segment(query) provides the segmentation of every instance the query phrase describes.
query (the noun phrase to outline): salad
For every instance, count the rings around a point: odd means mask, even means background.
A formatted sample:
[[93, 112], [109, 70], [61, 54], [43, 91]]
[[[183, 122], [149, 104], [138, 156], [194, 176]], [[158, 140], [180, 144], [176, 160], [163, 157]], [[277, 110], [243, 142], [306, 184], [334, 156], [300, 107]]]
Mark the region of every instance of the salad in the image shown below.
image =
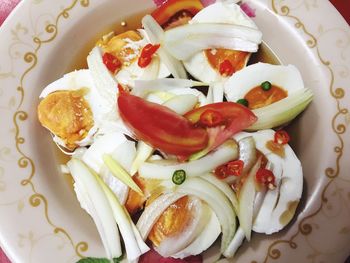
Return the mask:
[[[71, 174], [74, 181], [74, 190], [82, 208], [91, 216], [100, 235], [108, 262], [215, 262], [223, 258], [232, 258], [243, 242], [251, 240], [253, 232], [271, 234], [281, 231], [293, 218], [303, 190], [303, 175], [301, 163], [289, 145], [290, 137], [284, 128], [309, 105], [313, 97], [311, 90], [305, 87], [299, 71], [294, 65], [274, 65], [261, 62], [250, 64], [251, 55], [259, 50], [263, 36], [256, 24], [243, 10], [238, 1], [230, 0], [217, 1], [205, 7], [200, 0], [183, 1], [168, 0], [142, 19], [142, 28], [117, 34], [113, 32], [101, 37], [87, 57], [88, 68], [70, 72], [43, 89], [37, 110], [40, 123], [49, 130], [56, 144], [71, 159], [62, 166], [62, 172]], [[208, 260], [206, 251], [218, 244], [217, 253]]]

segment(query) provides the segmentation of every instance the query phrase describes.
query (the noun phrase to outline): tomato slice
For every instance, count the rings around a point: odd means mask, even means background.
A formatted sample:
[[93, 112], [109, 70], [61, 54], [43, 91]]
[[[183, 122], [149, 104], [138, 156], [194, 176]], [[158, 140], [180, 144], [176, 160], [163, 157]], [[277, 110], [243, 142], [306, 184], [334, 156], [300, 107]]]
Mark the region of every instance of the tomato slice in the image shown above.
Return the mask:
[[180, 25], [185, 24], [196, 14], [202, 9], [204, 8], [200, 0], [168, 0], [155, 10], [151, 14], [156, 21], [165, 29], [173, 28]]
[[193, 110], [185, 114], [184, 117], [190, 121], [194, 125], [202, 126], [201, 117], [204, 112], [210, 111], [218, 113], [222, 117], [221, 123], [225, 124], [213, 127], [208, 124], [207, 129], [209, 136], [209, 143], [207, 151], [209, 151], [215, 148], [220, 145], [235, 134], [247, 128], [256, 122], [257, 118], [251, 110], [244, 106], [240, 104], [232, 102], [220, 102], [206, 105]]
[[208, 143], [208, 135], [206, 130], [201, 127], [196, 127], [190, 123], [187, 119], [164, 106], [146, 101], [143, 99], [125, 92], [121, 92], [118, 98], [118, 104], [120, 116], [138, 138], [167, 153], [177, 155], [190, 155], [205, 148]]

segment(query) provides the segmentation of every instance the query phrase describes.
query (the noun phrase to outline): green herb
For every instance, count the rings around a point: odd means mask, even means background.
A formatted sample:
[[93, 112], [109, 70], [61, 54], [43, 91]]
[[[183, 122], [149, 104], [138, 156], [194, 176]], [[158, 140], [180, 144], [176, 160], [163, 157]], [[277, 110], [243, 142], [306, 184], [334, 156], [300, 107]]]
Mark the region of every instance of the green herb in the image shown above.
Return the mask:
[[235, 102], [239, 104], [240, 104], [246, 107], [248, 107], [249, 104], [247, 100], [243, 98], [244, 99], [240, 99]]
[[172, 179], [173, 183], [177, 185], [180, 185], [185, 181], [186, 177], [186, 172], [183, 170], [176, 170], [173, 174]]
[[266, 82], [261, 83], [261, 85], [260, 85], [263, 90], [266, 91], [270, 90], [272, 86], [272, 84], [268, 81], [264, 81]]
[[[89, 258], [85, 258], [81, 259], [75, 263], [110, 263], [110, 260], [105, 258], [97, 258], [87, 257]], [[113, 261], [113, 263], [120, 263], [123, 258], [123, 254], [122, 256], [118, 258], [114, 258]]]

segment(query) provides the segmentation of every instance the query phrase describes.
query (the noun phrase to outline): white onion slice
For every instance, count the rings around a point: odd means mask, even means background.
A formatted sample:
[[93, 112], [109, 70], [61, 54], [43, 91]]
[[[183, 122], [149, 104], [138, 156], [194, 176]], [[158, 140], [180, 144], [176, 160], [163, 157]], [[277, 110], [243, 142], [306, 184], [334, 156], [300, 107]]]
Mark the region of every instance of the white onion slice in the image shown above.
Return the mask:
[[160, 65], [160, 60], [157, 56], [153, 56], [152, 58], [152, 62], [146, 67], [145, 66], [144, 71], [141, 77], [140, 76], [140, 80], [150, 80], [157, 79], [159, 73]]
[[167, 193], [169, 194], [164, 194], [159, 197], [155, 200], [148, 206], [145, 209], [141, 215], [136, 225], [139, 230], [141, 236], [143, 240], [146, 240], [153, 226], [157, 221], [164, 211], [172, 204], [178, 200], [186, 195], [187, 194], [181, 193]]
[[135, 229], [134, 224], [128, 213], [125, 208], [121, 205], [116, 197], [110, 189], [105, 184], [99, 177], [97, 174], [95, 177], [102, 188], [107, 198], [112, 209], [115, 220], [118, 225], [124, 241], [128, 260], [131, 261], [136, 259], [144, 253], [149, 250], [148, 246], [139, 238], [135, 237]]
[[180, 251], [174, 255], [171, 256], [175, 258], [180, 258], [182, 259], [192, 255], [197, 255], [205, 251], [213, 244], [220, 234], [221, 232], [220, 222], [219, 222], [217, 217], [214, 212], [210, 209], [210, 217], [209, 221], [207, 225], [199, 236], [187, 247], [181, 251]]
[[233, 140], [229, 140], [220, 146], [215, 150], [211, 152], [205, 156], [197, 160], [185, 163], [181, 163], [170, 165], [164, 165], [163, 163], [151, 162], [147, 162], [141, 165], [139, 170], [139, 174], [141, 177], [148, 178], [164, 180], [171, 180], [174, 172], [177, 170], [184, 170], [187, 177], [191, 177], [200, 176], [213, 170], [218, 166], [223, 164], [238, 157], [238, 149], [237, 145]]
[[95, 84], [99, 93], [108, 103], [111, 107], [109, 109], [109, 116], [114, 116], [114, 120], [118, 115], [116, 104], [116, 99], [118, 91], [117, 86], [117, 82], [105, 66], [102, 59], [102, 50], [98, 47], [94, 47], [88, 56], [87, 59], [88, 66], [89, 68]]
[[188, 24], [168, 30], [164, 33], [164, 44], [166, 49], [176, 58], [180, 60], [186, 60], [195, 54], [206, 49], [217, 48], [221, 48], [251, 52], [255, 52], [258, 50], [258, 46], [262, 40], [262, 34], [259, 30], [245, 26], [237, 25], [213, 23], [197, 23], [195, 24]]
[[132, 90], [132, 94], [137, 96], [144, 97], [149, 93], [151, 92], [158, 91], [169, 91], [174, 89], [187, 88], [193, 87], [196, 86], [205, 86], [206, 84], [202, 82], [185, 79], [180, 79], [164, 78], [162, 79], [156, 79], [147, 81], [143, 80], [136, 80], [134, 89]]
[[194, 108], [198, 103], [198, 97], [192, 94], [181, 94], [183, 95], [178, 95], [166, 101], [163, 105], [171, 109], [177, 113], [178, 114], [183, 115]]
[[210, 173], [209, 173], [202, 176], [200, 177], [202, 178], [210, 183], [224, 193], [225, 195], [230, 201], [234, 208], [236, 213], [238, 213], [238, 201], [235, 193], [230, 187], [228, 184], [220, 180]]
[[[162, 45], [161, 45], [157, 52], [162, 62], [166, 65], [168, 69], [174, 77], [175, 78], [183, 78], [183, 79], [187, 78], [187, 74], [185, 69], [182, 63], [174, 58], [171, 54], [168, 53], [166, 49], [164, 49]], [[148, 15], [146, 15], [142, 20], [142, 25], [144, 28], [148, 36], [151, 43], [153, 44], [157, 44], [161, 43], [164, 36], [164, 32], [160, 25], [156, 22], [152, 16]]]
[[260, 159], [253, 167], [249, 173], [239, 193], [239, 211], [238, 215], [240, 226], [243, 230], [248, 241], [250, 241], [253, 222], [253, 213], [255, 196], [257, 191], [256, 190], [255, 176], [257, 171], [260, 167]]
[[103, 243], [108, 258], [112, 259], [118, 257], [122, 254], [118, 229], [114, 217], [113, 212], [101, 186], [99, 184], [96, 178], [84, 164], [79, 159], [72, 158], [67, 164], [74, 179], [75, 183], [75, 190], [80, 202], [82, 202], [82, 206], [92, 217], [95, 223]]
[[298, 90], [293, 93], [288, 95], [288, 97], [267, 106], [257, 109], [253, 110], [254, 114], [258, 117], [258, 121], [251, 126], [246, 130], [253, 131], [272, 128], [288, 123], [298, 115], [309, 105], [313, 98], [313, 94], [311, 90], [307, 88]]
[[137, 145], [136, 151], [136, 155], [134, 159], [130, 170], [130, 174], [133, 176], [137, 171], [142, 163], [144, 163], [152, 154], [154, 150], [155, 149], [144, 142], [143, 141], [139, 141]]
[[[223, 254], [225, 257], [229, 258], [233, 257], [237, 250], [241, 245], [243, 242], [245, 237], [245, 233], [242, 227], [240, 226], [236, 232], [234, 237], [227, 248]], [[257, 193], [254, 201], [253, 216], [253, 222], [256, 217], [262, 205], [265, 196], [266, 190], [267, 189], [261, 189], [263, 190]]]
[[222, 235], [221, 252], [224, 252], [232, 239], [234, 235], [236, 228], [236, 216], [233, 207], [230, 202], [223, 193], [211, 184], [201, 178], [197, 177], [198, 178], [189, 178], [181, 185], [177, 189], [178, 192], [196, 196], [206, 202], [215, 213], [219, 220], [221, 225]]

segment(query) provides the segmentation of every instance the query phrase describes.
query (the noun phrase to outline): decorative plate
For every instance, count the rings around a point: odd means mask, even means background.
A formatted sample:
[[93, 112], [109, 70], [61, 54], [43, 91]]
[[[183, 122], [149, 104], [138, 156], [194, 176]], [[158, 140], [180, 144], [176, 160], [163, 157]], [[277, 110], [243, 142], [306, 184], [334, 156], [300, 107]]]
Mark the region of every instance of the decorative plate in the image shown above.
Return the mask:
[[[39, 94], [43, 87], [76, 67], [84, 67], [84, 59], [97, 38], [111, 29], [120, 27], [121, 21], [127, 21], [127, 27], [137, 26], [141, 14], [153, 7], [152, 0], [140, 0], [134, 4], [126, 0], [23, 0], [0, 29], [0, 119], [0, 244], [13, 262], [76, 262], [81, 256], [103, 256], [103, 249], [92, 220], [80, 207], [73, 193], [70, 181], [60, 173], [59, 164], [64, 161], [57, 152], [48, 133], [39, 125], [36, 115]], [[255, 10], [255, 21], [263, 32], [265, 41], [284, 64], [294, 64], [301, 70], [306, 85], [314, 91], [315, 97], [310, 107], [288, 128], [293, 137], [292, 145], [303, 164], [305, 183], [303, 198], [293, 222], [282, 232], [269, 236], [254, 234], [252, 242], [243, 244], [234, 262], [343, 262], [350, 251], [350, 161], [350, 112], [350, 30], [345, 21], [327, 0], [251, 0], [246, 2]]]

